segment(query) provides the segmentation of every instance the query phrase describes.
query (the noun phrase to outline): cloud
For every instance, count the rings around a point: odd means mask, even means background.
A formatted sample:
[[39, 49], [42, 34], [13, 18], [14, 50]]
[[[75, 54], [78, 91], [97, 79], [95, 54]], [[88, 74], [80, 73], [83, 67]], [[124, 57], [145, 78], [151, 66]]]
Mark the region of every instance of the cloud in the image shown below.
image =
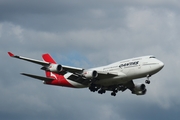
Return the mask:
[[[31, 1], [25, 2], [20, 0], [10, 1], [0, 1], [0, 15], [0, 59], [1, 63], [0, 88], [0, 92], [1, 96], [0, 101], [0, 116], [4, 119], [81, 119], [103, 119], [107, 120], [112, 119], [121, 119], [125, 120], [134, 119], [176, 119], [180, 118], [178, 113], [179, 109], [179, 74], [178, 72], [180, 67], [179, 60], [179, 33], [180, 29], [179, 20], [179, 1], [143, 1], [139, 0], [133, 1], [119, 1], [115, 0], [111, 1], [91, 1], [85, 2], [80, 0], [76, 1], [43, 1]], [[109, 92], [101, 96], [96, 93], [92, 93], [87, 89], [71, 89], [67, 88], [43, 85], [41, 82], [19, 75], [22, 72], [44, 75], [44, 72], [39, 70], [40, 66], [25, 62], [9, 58], [7, 54], [8, 50], [23, 56], [37, 59], [41, 59], [41, 54], [46, 53], [51, 53], [58, 63], [63, 64], [86, 68], [94, 67], [109, 64], [124, 59], [144, 55], [153, 54], [165, 63], [165, 67], [157, 74], [151, 77], [151, 84], [146, 86], [148, 90], [146, 96], [141, 96], [131, 95], [130, 90], [119, 94], [115, 97], [111, 97]], [[134, 80], [143, 84], [145, 79]]]

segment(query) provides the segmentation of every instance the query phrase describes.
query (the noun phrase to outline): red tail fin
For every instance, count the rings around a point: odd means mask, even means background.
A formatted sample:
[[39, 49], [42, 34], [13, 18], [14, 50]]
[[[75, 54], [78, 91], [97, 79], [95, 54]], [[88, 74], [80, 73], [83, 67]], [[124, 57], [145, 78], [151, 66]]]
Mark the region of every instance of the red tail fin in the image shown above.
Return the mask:
[[[43, 54], [42, 57], [44, 61], [51, 63], [56, 64], [55, 60], [49, 55], [51, 54]], [[52, 77], [51, 72], [47, 71], [46, 72], [46, 76], [48, 77]], [[55, 77], [54, 75], [53, 77]]]
[[[49, 78], [53, 78], [55, 80], [48, 82], [46, 82], [46, 84], [55, 85], [63, 86], [70, 87], [75, 87], [69, 83], [64, 77], [64, 76], [53, 72], [45, 71], [46, 72], [46, 76]], [[44, 61], [54, 64], [56, 64], [55, 60], [48, 54], [43, 54], [42, 57]]]
[[56, 64], [56, 63], [52, 57], [48, 54], [43, 54], [42, 56], [43, 60], [47, 62]]

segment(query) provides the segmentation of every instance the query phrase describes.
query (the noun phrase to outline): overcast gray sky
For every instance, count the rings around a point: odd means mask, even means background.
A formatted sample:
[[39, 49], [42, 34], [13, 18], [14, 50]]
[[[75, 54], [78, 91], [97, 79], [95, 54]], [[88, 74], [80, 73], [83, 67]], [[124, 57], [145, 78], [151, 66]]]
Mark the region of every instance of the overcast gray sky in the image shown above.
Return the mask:
[[[162, 119], [171, 120], [175, 120], [180, 119], [180, 97], [179, 93], [180, 89], [180, 78], [179, 74], [180, 64], [180, 23], [180, 2], [177, 0], [127, 0], [93, 0], [89, 1], [81, 0], [33, 0], [29, 1], [19, 0], [0, 0], [0, 7], [0, 66], [1, 70], [0, 77], [0, 119], [12, 119], [16, 120], [23, 119], [29, 120], [33, 119], [37, 120], [42, 119], [51, 120], [56, 119], [73, 120], [133, 120], [158, 120]], [[112, 97], [109, 92], [100, 96], [98, 93], [92, 93], [87, 89], [72, 89], [68, 88], [44, 85], [40, 81], [22, 76], [18, 73], [24, 72], [41, 75], [44, 75], [44, 72], [40, 70], [40, 66], [10, 58], [7, 54], [8, 50], [20, 55], [41, 60], [41, 54], [45, 53], [49, 53], [55, 58], [58, 63], [78, 67], [86, 68], [104, 65], [128, 58], [146, 55], [154, 55], [159, 59], [165, 63], [165, 67], [157, 74], [151, 77], [151, 84], [147, 86], [147, 94], [143, 96], [132, 95], [128, 90], [123, 93], [119, 92], [116, 97]], [[134, 81], [138, 83], [144, 83], [146, 78]]]

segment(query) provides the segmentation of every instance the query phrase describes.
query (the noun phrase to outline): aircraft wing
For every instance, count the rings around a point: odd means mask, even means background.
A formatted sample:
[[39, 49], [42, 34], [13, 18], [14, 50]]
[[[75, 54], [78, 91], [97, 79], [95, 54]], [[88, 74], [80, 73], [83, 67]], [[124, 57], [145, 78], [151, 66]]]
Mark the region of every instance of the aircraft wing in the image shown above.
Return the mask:
[[81, 72], [85, 69], [81, 68], [74, 67], [62, 65], [63, 69], [66, 71], [73, 73], [83, 73]]
[[80, 74], [73, 74], [67, 78], [75, 82], [77, 82], [84, 85], [87, 85], [93, 81], [96, 82], [94, 81], [99, 81], [103, 79], [106, 79], [118, 76], [117, 74], [108, 72], [101, 71], [97, 71], [98, 75], [98, 77], [94, 79], [88, 78], [90, 79], [88, 79], [84, 77]]
[[14, 53], [8, 52], [9, 56], [15, 58], [23, 60], [37, 64], [44, 66], [51, 64], [48, 62], [37, 60], [29, 58], [16, 55], [12, 54]]
[[117, 85], [110, 86], [107, 86], [107, 88], [105, 88], [105, 90], [112, 91], [112, 94], [111, 95], [115, 96], [118, 91], [122, 91], [123, 92], [127, 90], [128, 89], [133, 93], [131, 94], [142, 95], [146, 94], [146, 92], [147, 90], [145, 85], [143, 84], [136, 84], [131, 80], [126, 83]]
[[[56, 64], [57, 63], [53, 60], [52, 62], [48, 61], [44, 61], [38, 60], [33, 59], [21, 56], [16, 55], [12, 54], [14, 53], [8, 52], [9, 56], [15, 58], [23, 60], [37, 64], [47, 67], [45, 66], [48, 66], [52, 63]], [[63, 70], [73, 73], [80, 73], [85, 69], [81, 68], [74, 67], [62, 65]], [[43, 58], [47, 57], [51, 58], [52, 57], [48, 54], [43, 54]]]

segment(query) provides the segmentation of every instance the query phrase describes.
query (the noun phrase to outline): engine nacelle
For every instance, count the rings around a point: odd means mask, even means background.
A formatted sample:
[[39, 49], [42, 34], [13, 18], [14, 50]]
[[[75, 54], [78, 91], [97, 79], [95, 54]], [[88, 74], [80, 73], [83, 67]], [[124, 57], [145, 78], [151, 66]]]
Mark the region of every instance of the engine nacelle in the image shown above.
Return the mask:
[[136, 91], [142, 91], [146, 89], [146, 88], [145, 84], [135, 84], [134, 89]]
[[97, 78], [98, 76], [98, 72], [94, 70], [93, 71], [89, 70], [90, 71], [85, 71], [83, 72], [83, 76], [87, 78]]
[[47, 70], [53, 72], [58, 72], [56, 73], [63, 71], [63, 69], [61, 65], [57, 64], [50, 64], [47, 68]]
[[146, 94], [147, 89], [146, 88], [145, 84], [135, 84], [134, 89], [134, 90], [133, 94], [140, 95], [142, 95]]
[[147, 89], [146, 89], [142, 91], [135, 91], [135, 93], [133, 94], [140, 95], [145, 95], [147, 91]]

